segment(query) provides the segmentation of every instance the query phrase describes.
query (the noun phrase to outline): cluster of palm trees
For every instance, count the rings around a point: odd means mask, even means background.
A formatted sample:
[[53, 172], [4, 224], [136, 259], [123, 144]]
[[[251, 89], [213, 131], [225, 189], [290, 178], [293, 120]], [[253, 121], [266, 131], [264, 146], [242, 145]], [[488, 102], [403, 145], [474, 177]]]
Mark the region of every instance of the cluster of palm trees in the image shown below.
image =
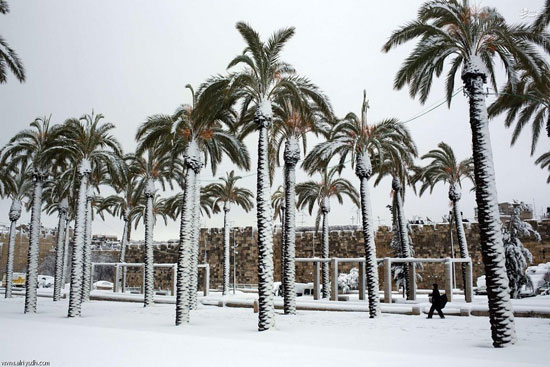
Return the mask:
[[[274, 326], [273, 273], [273, 209], [282, 222], [284, 314], [296, 314], [295, 287], [295, 208], [318, 209], [317, 224], [322, 221], [322, 257], [328, 257], [328, 217], [331, 197], [341, 202], [346, 195], [361, 208], [370, 318], [380, 315], [378, 278], [370, 186], [379, 184], [384, 177], [391, 177], [395, 223], [401, 243], [401, 255], [411, 256], [403, 203], [405, 187], [421, 183], [420, 194], [440, 182], [448, 183], [462, 257], [469, 256], [459, 206], [461, 180], [472, 178], [476, 193], [482, 253], [485, 266], [494, 346], [501, 347], [516, 341], [506, 273], [487, 116], [507, 112], [507, 125], [517, 120], [514, 142], [523, 126], [532, 120], [534, 145], [544, 121], [548, 124], [548, 93], [548, 68], [542, 52], [550, 52], [550, 36], [544, 31], [550, 16], [541, 16], [534, 25], [509, 25], [495, 8], [474, 8], [465, 0], [429, 0], [420, 7], [417, 18], [394, 32], [383, 48], [384, 53], [410, 40], [419, 40], [395, 77], [395, 89], [409, 85], [411, 96], [426, 102], [435, 76], [441, 76], [446, 62], [452, 60], [446, 79], [446, 93], [449, 106], [455, 93], [455, 77], [460, 68], [463, 88], [469, 99], [473, 149], [473, 158], [458, 163], [451, 148], [444, 143], [421, 158], [431, 160], [425, 168], [414, 166], [418, 151], [405, 124], [392, 117], [373, 123], [368, 120], [368, 101], [364, 92], [360, 114], [351, 113], [337, 119], [327, 98], [317, 86], [281, 59], [282, 48], [294, 36], [294, 28], [279, 29], [266, 42], [247, 24], [238, 22], [236, 27], [246, 43], [244, 51], [229, 62], [227, 73], [207, 79], [196, 91], [188, 85], [193, 102], [178, 107], [172, 115], [152, 115], [138, 128], [136, 153], [126, 155], [110, 132], [114, 125], [100, 122], [104, 116], [93, 114], [52, 126], [49, 118], [36, 119], [29, 128], [16, 135], [2, 151], [2, 194], [14, 199], [10, 217], [13, 224], [20, 216], [21, 198], [27, 195], [32, 212], [25, 308], [25, 312], [36, 311], [38, 240], [43, 200], [51, 212], [59, 212], [58, 261], [62, 264], [66, 251], [68, 222], [74, 220], [69, 317], [80, 315], [82, 302], [89, 297], [90, 275], [90, 245], [92, 211], [122, 217], [124, 224], [120, 261], [125, 261], [125, 249], [132, 226], [143, 220], [145, 228], [145, 307], [153, 303], [153, 229], [156, 216], [181, 218], [177, 276], [176, 325], [189, 322], [191, 310], [197, 307], [197, 270], [200, 215], [224, 211], [224, 264], [223, 293], [227, 293], [228, 282], [229, 240], [228, 214], [232, 203], [251, 211], [253, 193], [235, 185], [239, 178], [233, 171], [219, 183], [201, 187], [200, 174], [208, 164], [214, 175], [224, 156], [241, 169], [250, 170], [250, 157], [242, 139], [258, 131], [257, 190], [256, 194], [258, 259], [259, 331], [268, 330]], [[508, 79], [496, 102], [487, 109], [485, 85], [488, 81], [497, 92], [494, 59], [501, 59]], [[272, 196], [269, 188], [281, 155], [284, 163], [284, 186]], [[304, 149], [303, 169], [310, 175], [320, 175], [321, 180], [296, 184], [296, 170]], [[347, 179], [337, 177], [348, 164], [356, 171], [359, 190]], [[157, 194], [157, 186], [173, 188], [174, 182], [181, 192], [166, 199]], [[118, 194], [103, 198], [96, 195], [100, 186], [111, 185]], [[322, 140], [305, 156], [307, 136], [316, 135]], [[323, 266], [323, 296], [328, 297], [328, 266]], [[541, 157], [543, 167], [550, 160]]]

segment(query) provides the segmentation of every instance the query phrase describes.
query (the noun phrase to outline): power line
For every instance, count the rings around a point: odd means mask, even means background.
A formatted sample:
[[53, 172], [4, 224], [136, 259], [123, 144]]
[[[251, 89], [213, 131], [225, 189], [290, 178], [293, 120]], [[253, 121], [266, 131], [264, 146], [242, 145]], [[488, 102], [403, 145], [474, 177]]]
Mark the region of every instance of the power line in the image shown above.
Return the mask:
[[[429, 113], [438, 108], [447, 102], [447, 98], [445, 96], [445, 98], [432, 107], [429, 107], [426, 111], [419, 114], [409, 119], [410, 120], [403, 121], [403, 123], [407, 123], [417, 119]], [[451, 95], [451, 98], [455, 96], [459, 93], [463, 91], [463, 87], [462, 87], [458, 89]]]

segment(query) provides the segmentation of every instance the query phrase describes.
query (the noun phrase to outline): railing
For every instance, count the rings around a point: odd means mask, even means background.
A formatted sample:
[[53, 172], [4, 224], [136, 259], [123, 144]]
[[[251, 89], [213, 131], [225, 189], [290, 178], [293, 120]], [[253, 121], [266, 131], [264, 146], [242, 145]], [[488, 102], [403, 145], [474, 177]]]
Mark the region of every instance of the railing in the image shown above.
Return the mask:
[[[142, 279], [141, 292], [144, 293], [145, 273], [144, 263], [92, 263], [91, 272], [91, 281], [93, 284], [93, 277], [96, 266], [111, 266], [115, 268], [115, 279], [113, 291], [117, 293], [126, 291], [126, 269], [129, 267], [135, 267], [142, 268]], [[161, 263], [157, 264], [153, 264], [153, 268], [172, 268], [172, 280], [171, 295], [175, 297], [176, 291], [177, 267], [177, 263]], [[209, 296], [210, 272], [210, 268], [209, 264], [199, 264], [198, 267], [204, 269], [204, 283], [203, 296]]]
[[[445, 267], [445, 292], [449, 302], [452, 302], [453, 295], [452, 290], [452, 263], [466, 263], [466, 269], [464, 291], [466, 302], [472, 302], [473, 296], [473, 286], [472, 265], [471, 258], [384, 258], [378, 258], [377, 263], [383, 262], [384, 280], [384, 303], [392, 303], [392, 288], [391, 263], [406, 263], [414, 265], [416, 263], [443, 263]], [[296, 258], [294, 262], [310, 263], [314, 263], [314, 300], [320, 299], [320, 268], [319, 264], [324, 262], [331, 263], [333, 270], [331, 282], [332, 286], [331, 295], [331, 300], [338, 301], [338, 267], [339, 263], [359, 263], [359, 300], [365, 300], [365, 258]], [[409, 300], [416, 300], [416, 273], [415, 266], [409, 266]]]

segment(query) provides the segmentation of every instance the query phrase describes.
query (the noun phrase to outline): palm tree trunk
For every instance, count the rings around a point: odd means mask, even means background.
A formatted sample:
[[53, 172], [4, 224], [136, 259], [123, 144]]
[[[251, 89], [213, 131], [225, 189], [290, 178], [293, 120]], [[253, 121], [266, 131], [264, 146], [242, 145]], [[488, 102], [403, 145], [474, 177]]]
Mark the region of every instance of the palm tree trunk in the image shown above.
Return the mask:
[[[462, 214], [460, 210], [459, 203], [461, 196], [459, 189], [456, 184], [451, 184], [449, 191], [449, 198], [452, 202], [453, 208], [453, 212], [456, 229], [460, 252], [461, 258], [465, 259], [469, 257], [467, 242], [462, 219]], [[463, 287], [465, 287], [466, 281], [466, 263], [461, 263], [462, 273]]]
[[153, 224], [154, 220], [153, 211], [153, 199], [155, 192], [154, 182], [148, 178], [144, 194], [146, 198], [145, 227], [145, 252], [144, 271], [145, 275], [144, 294], [144, 307], [147, 307], [153, 304], [154, 300], [154, 263], [153, 240]]
[[92, 224], [92, 196], [90, 192], [88, 192], [86, 203], [86, 214], [85, 237], [85, 241], [83, 255], [83, 273], [82, 298], [82, 302], [90, 301], [89, 300], [92, 278], [91, 280], [91, 258], [92, 254], [91, 250]]
[[80, 316], [81, 312], [81, 303], [83, 271], [83, 249], [85, 240], [86, 208], [88, 187], [89, 175], [91, 171], [89, 160], [83, 160], [80, 165], [79, 170], [80, 185], [79, 186], [75, 224], [71, 266], [71, 279], [69, 303], [68, 313], [68, 317], [73, 317]]
[[180, 238], [179, 244], [176, 288], [176, 317], [175, 324], [189, 323], [190, 309], [191, 309], [189, 293], [190, 289], [191, 265], [193, 246], [194, 207], [195, 185], [195, 180], [196, 170], [200, 167], [199, 152], [197, 143], [193, 141], [188, 144], [185, 160], [186, 168], [184, 191], [181, 215]]
[[298, 141], [295, 136], [290, 136], [285, 143], [284, 159], [285, 161], [285, 205], [286, 209], [285, 214], [285, 245], [286, 249], [285, 254], [285, 273], [283, 277], [285, 282], [284, 295], [284, 314], [296, 314], [295, 258], [295, 248], [296, 226], [295, 220], [296, 208], [296, 193], [295, 189], [296, 183], [296, 165], [300, 158], [300, 151]]
[[[321, 205], [322, 217], [322, 259], [329, 259], [329, 233], [328, 214], [330, 210], [328, 199], [324, 197]], [[321, 266], [322, 288], [322, 298], [330, 298], [330, 271], [328, 262], [322, 262]]]
[[[394, 191], [397, 216], [397, 221], [399, 232], [399, 236], [401, 244], [401, 250], [403, 258], [409, 258], [411, 255], [407, 225], [405, 218], [403, 205], [402, 188], [401, 184], [398, 179], [394, 177], [392, 181], [392, 188]], [[403, 280], [404, 288], [407, 299], [412, 299], [409, 275], [409, 263], [403, 263]]]
[[[121, 248], [119, 258], [119, 263], [125, 263], [126, 249], [127, 249], [129, 229], [128, 211], [129, 210], [125, 209], [123, 215], [123, 219], [124, 223], [122, 236], [121, 239]], [[123, 286], [123, 280], [126, 274], [126, 268], [125, 265], [119, 275], [120, 277], [116, 280], [120, 285], [123, 294], [125, 290]]]
[[192, 250], [192, 261], [190, 282], [190, 302], [191, 310], [196, 310], [198, 306], [197, 291], [198, 293], [198, 265], [199, 251], [200, 229], [200, 183], [199, 179], [200, 171], [200, 165], [199, 168], [195, 173], [195, 179], [194, 188], [195, 188], [193, 200], [193, 237], [192, 241], [193, 245]]
[[469, 96], [469, 110], [472, 135], [476, 197], [480, 234], [481, 249], [485, 270], [493, 344], [496, 347], [503, 347], [515, 343], [516, 339], [514, 316], [510, 299], [509, 282], [506, 271], [505, 262], [505, 256], [499, 214], [495, 175], [488, 123], [487, 109], [485, 98], [484, 85], [486, 78], [481, 62], [478, 58], [474, 58], [466, 62], [462, 74], [465, 88]]
[[25, 297], [25, 304], [24, 313], [35, 313], [37, 306], [38, 271], [39, 245], [39, 240], [41, 229], [42, 190], [46, 174], [37, 170], [33, 171], [33, 188], [32, 207], [30, 229], [30, 236], [28, 254]]
[[355, 171], [360, 180], [360, 190], [361, 202], [362, 220], [365, 248], [365, 259], [367, 282], [368, 297], [369, 303], [369, 313], [371, 319], [380, 315], [379, 299], [378, 268], [377, 270], [376, 250], [374, 240], [372, 213], [368, 180], [372, 173], [372, 166], [367, 152], [363, 154], [358, 154]]
[[121, 239], [121, 247], [119, 257], [119, 262], [123, 263], [125, 260], [126, 253], [128, 241], [128, 227], [129, 225], [127, 216], [124, 216], [123, 219], [124, 223], [123, 227], [123, 231]]
[[281, 287], [282, 293], [284, 296], [285, 288], [285, 281], [284, 277], [285, 269], [286, 249], [285, 234], [285, 225], [286, 207], [284, 203], [284, 201], [281, 208]]
[[228, 294], [229, 290], [230, 274], [230, 230], [228, 220], [228, 214], [230, 210], [229, 204], [227, 201], [224, 205], [224, 254], [223, 273], [223, 277], [222, 294], [224, 295]]
[[259, 316], [258, 327], [259, 331], [263, 331], [271, 329], [274, 325], [273, 268], [273, 258], [272, 217], [270, 201], [269, 182], [268, 141], [267, 135], [272, 119], [271, 103], [267, 100], [262, 100], [255, 114], [254, 119], [259, 131], [258, 150], [257, 181], [257, 216], [258, 238], [258, 284], [259, 306]]
[[56, 258], [55, 271], [54, 290], [53, 297], [53, 301], [59, 301], [61, 294], [62, 282], [64, 263], [64, 252], [66, 225], [66, 217], [68, 209], [68, 203], [66, 199], [63, 199], [58, 208], [59, 214], [59, 218], [57, 236]]
[[66, 218], [65, 227], [64, 240], [63, 267], [63, 271], [61, 284], [61, 288], [64, 289], [66, 283], [67, 275], [69, 268], [70, 265], [68, 260], [69, 252], [69, 247], [70, 241], [69, 243], [70, 235], [70, 225], [69, 227], [70, 221], [68, 217]]
[[15, 237], [16, 237], [16, 224], [21, 215], [22, 208], [22, 204], [20, 200], [14, 199], [11, 205], [9, 215], [10, 223], [10, 227], [8, 249], [7, 257], [6, 270], [6, 285], [5, 298], [11, 298], [12, 296], [13, 273], [14, 263]]

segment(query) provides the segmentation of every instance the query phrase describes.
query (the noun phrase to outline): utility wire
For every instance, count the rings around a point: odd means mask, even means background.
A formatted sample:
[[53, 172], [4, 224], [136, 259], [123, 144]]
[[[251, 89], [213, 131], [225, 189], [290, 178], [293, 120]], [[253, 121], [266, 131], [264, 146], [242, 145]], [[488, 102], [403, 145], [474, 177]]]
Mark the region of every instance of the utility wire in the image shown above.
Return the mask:
[[[407, 120], [401, 122], [403, 123], [407, 123], [415, 120], [435, 110], [440, 107], [446, 103], [447, 103], [447, 99], [445, 96], [443, 99], [437, 102], [426, 110], [418, 114]], [[451, 98], [457, 95], [461, 92], [463, 91], [463, 87], [459, 87], [452, 95]], [[220, 180], [214, 179], [201, 179], [201, 182], [217, 182]], [[245, 175], [240, 177], [242, 178], [246, 178], [250, 177], [255, 176], [258, 174], [256, 172]], [[345, 162], [343, 163], [348, 163], [351, 161], [349, 160]], [[329, 167], [332, 168], [334, 167]]]

